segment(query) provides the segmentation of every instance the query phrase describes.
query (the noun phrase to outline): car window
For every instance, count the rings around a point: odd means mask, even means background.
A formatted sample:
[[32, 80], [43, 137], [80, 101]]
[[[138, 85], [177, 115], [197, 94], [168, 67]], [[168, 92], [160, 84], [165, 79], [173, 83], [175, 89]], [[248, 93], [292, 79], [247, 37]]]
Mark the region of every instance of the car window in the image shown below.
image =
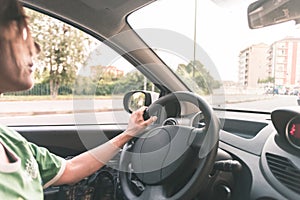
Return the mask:
[[[128, 113], [125, 112], [123, 106], [123, 97], [125, 93], [134, 90], [146, 90], [158, 92], [158, 89], [150, 82], [125, 59], [103, 43], [82, 31], [56, 19], [52, 18], [33, 10], [26, 9], [32, 34], [36, 42], [40, 44], [42, 50], [36, 61], [34, 76], [35, 84], [33, 88], [27, 91], [5, 93], [1, 95], [0, 100], [1, 109], [0, 112], [0, 123], [10, 126], [53, 125], [80, 124], [103, 124], [128, 123]], [[108, 60], [104, 58], [111, 58]]]

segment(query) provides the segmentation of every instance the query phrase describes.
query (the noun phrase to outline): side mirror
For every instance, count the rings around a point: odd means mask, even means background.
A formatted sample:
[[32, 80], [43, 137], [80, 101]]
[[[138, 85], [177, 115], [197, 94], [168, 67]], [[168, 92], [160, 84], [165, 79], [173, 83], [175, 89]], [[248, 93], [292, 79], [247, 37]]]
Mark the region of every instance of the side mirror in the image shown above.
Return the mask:
[[296, 20], [295, 21], [297, 25], [300, 21], [300, 1], [298, 0], [258, 0], [249, 5], [248, 10], [248, 19], [249, 27], [253, 29], [272, 25], [281, 23], [292, 20]]
[[126, 93], [123, 99], [123, 105], [125, 110], [129, 113], [131, 113], [140, 108], [143, 106], [147, 106], [151, 105], [152, 102], [158, 99], [158, 93], [151, 92], [145, 91], [133, 91]]

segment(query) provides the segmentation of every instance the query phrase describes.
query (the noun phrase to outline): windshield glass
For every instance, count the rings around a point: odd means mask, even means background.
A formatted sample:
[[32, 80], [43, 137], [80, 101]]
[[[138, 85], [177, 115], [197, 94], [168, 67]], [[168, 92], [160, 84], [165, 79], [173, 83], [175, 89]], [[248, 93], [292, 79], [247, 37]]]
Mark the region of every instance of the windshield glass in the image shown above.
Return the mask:
[[[220, 94], [224, 96], [225, 108], [261, 111], [271, 111], [277, 107], [286, 106], [296, 106], [299, 92], [300, 68], [298, 59], [300, 52], [300, 29], [293, 21], [258, 29], [250, 29], [248, 25], [247, 8], [252, 1], [216, 0], [187, 1], [183, 0], [160, 0], [131, 14], [128, 18], [129, 25], [138, 30], [148, 28], [160, 30], [167, 30], [180, 37], [174, 37], [172, 42], [179, 49], [183, 48], [183, 53], [172, 49], [167, 49], [162, 47], [152, 46], [151, 41], [145, 40], [173, 71], [195, 92], [203, 96]], [[221, 106], [218, 101], [212, 102], [214, 107]], [[182, 37], [186, 39], [177, 39]]]

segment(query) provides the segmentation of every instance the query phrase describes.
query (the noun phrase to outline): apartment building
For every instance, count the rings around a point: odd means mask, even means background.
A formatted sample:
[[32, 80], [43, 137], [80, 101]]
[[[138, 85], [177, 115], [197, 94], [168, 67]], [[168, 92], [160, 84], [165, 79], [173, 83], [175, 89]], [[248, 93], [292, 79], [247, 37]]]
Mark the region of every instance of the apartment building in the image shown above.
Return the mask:
[[271, 84], [276, 87], [284, 87], [292, 89], [292, 88], [300, 86], [300, 38], [288, 37], [283, 39], [275, 42], [269, 45], [262, 43], [253, 45], [240, 51], [239, 57], [238, 84], [246, 88], [255, 88], [259, 87], [264, 80], [268, 80], [272, 79], [273, 83]]
[[270, 47], [269, 54], [269, 67], [272, 71], [272, 75], [275, 81], [275, 85], [280, 86], [294, 87], [299, 85], [300, 81], [300, 38], [295, 38], [289, 37], [283, 39], [279, 41], [274, 42]]
[[258, 44], [256, 44], [249, 47], [241, 51], [239, 55], [238, 83], [239, 85], [244, 87], [245, 88], [257, 88], [259, 85], [260, 80], [264, 80], [268, 78], [271, 74], [272, 73], [269, 68], [268, 54], [269, 46], [269, 45], [262, 43]]

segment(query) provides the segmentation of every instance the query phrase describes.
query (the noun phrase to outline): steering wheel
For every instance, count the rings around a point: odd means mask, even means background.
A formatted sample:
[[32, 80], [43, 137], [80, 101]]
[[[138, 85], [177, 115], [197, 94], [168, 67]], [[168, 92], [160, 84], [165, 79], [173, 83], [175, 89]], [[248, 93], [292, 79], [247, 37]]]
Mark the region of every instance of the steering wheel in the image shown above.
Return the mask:
[[163, 200], [176, 200], [183, 199], [187, 200], [193, 198], [201, 189], [205, 188], [207, 179], [213, 167], [218, 147], [220, 125], [218, 120], [209, 104], [200, 96], [190, 92], [174, 92], [159, 99], [148, 107], [150, 115], [154, 114], [160, 119], [164, 107], [168, 105], [181, 105], [181, 102], [188, 102], [193, 104], [199, 108], [204, 115], [205, 127], [200, 128], [183, 125], [166, 125], [160, 124], [158, 119], [157, 124], [150, 127], [138, 138], [133, 139], [124, 146], [120, 159], [120, 172], [119, 176], [122, 189], [126, 197], [131, 200]]

